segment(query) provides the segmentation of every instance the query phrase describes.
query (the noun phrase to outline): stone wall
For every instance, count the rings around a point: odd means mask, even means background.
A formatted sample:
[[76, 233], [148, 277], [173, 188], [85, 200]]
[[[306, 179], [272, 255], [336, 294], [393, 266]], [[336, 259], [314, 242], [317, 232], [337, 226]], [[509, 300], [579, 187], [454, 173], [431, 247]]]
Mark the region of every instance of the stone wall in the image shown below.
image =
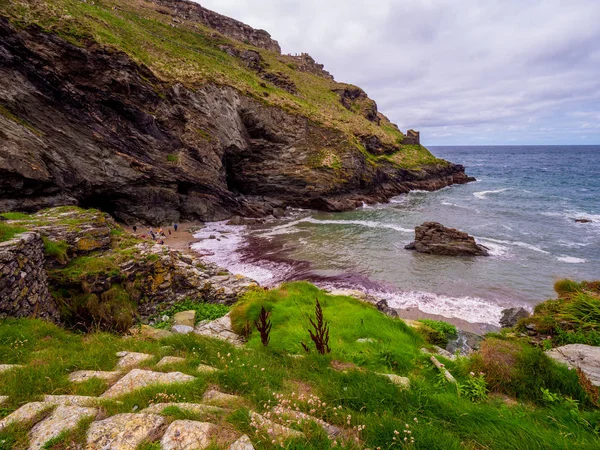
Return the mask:
[[9, 317], [43, 317], [55, 321], [59, 319], [58, 309], [48, 290], [47, 274], [44, 265], [45, 261], [43, 241], [38, 233], [27, 232], [23, 233], [8, 241], [0, 243], [0, 318]]
[[411, 129], [407, 131], [406, 135], [403, 140], [402, 143], [406, 145], [420, 145], [420, 132]]

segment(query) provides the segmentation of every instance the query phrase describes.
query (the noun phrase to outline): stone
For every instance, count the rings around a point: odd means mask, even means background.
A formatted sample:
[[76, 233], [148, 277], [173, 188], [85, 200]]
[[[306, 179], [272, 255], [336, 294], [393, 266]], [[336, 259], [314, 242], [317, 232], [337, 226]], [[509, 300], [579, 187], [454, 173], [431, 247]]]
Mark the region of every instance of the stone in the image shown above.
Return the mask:
[[272, 215], [276, 218], [279, 219], [285, 217], [285, 210], [281, 208], [274, 208], [273, 211]]
[[580, 368], [589, 379], [594, 386], [600, 386], [600, 347], [581, 344], [570, 344], [545, 351], [548, 356], [558, 362]]
[[360, 338], [355, 341], [358, 343], [371, 343], [376, 342], [373, 339], [369, 338]]
[[55, 405], [43, 402], [31, 402], [22, 406], [6, 417], [0, 420], [0, 431], [10, 424], [25, 422], [31, 422], [40, 416], [44, 412], [52, 408]]
[[220, 413], [224, 411], [222, 408], [216, 406], [203, 404], [193, 403], [187, 403], [183, 402], [181, 403], [172, 402], [168, 403], [159, 403], [153, 404], [141, 411], [145, 413], [161, 414], [165, 409], [170, 408], [177, 408], [181, 410], [189, 412], [198, 414], [209, 413]]
[[69, 374], [69, 381], [77, 383], [85, 382], [89, 380], [94, 378], [103, 380], [108, 382], [109, 384], [114, 382], [120, 378], [123, 375], [122, 372], [116, 371], [103, 371], [83, 370], [79, 370]]
[[162, 367], [170, 365], [177, 364], [185, 363], [185, 358], [172, 356], [164, 356], [156, 365], [156, 367]]
[[451, 353], [445, 349], [435, 345], [433, 345], [433, 347], [435, 351], [438, 355], [442, 356], [450, 360], [454, 360], [456, 359], [456, 355]]
[[1, 405], [7, 401], [8, 401], [9, 397], [7, 396], [0, 395], [0, 405]]
[[165, 373], [139, 369], [133, 369], [105, 392], [100, 396], [103, 398], [115, 398], [120, 396], [145, 387], [159, 384], [164, 385], [182, 383], [193, 381], [195, 377], [178, 372], [171, 372]]
[[161, 446], [162, 450], [202, 450], [210, 446], [211, 442], [211, 437], [216, 431], [217, 427], [210, 423], [187, 420], [176, 420], [170, 424], [161, 441]]
[[127, 369], [138, 366], [151, 360], [154, 356], [150, 354], [141, 353], [133, 352], [123, 351], [116, 354], [120, 358], [117, 364], [117, 368], [121, 370]]
[[242, 345], [242, 340], [232, 329], [231, 319], [230, 319], [229, 313], [224, 316], [213, 321], [199, 323], [195, 328], [194, 333], [205, 336], [227, 341], [234, 345]]
[[140, 336], [155, 340], [159, 340], [162, 339], [167, 338], [173, 335], [173, 333], [167, 330], [163, 329], [159, 329], [152, 327], [148, 325], [141, 325], [138, 333]]
[[96, 416], [98, 410], [94, 408], [81, 407], [77, 406], [66, 406], [60, 405], [54, 410], [50, 416], [35, 425], [30, 432], [29, 437], [29, 450], [38, 450], [42, 448], [45, 443], [61, 434], [63, 432], [74, 429], [78, 424], [82, 420]]
[[190, 326], [184, 325], [174, 325], [171, 329], [173, 333], [178, 334], [188, 334], [194, 332], [194, 328]]
[[389, 374], [379, 373], [377, 374], [387, 378], [394, 384], [398, 386], [403, 389], [409, 389], [410, 387], [410, 379], [406, 377], [402, 377], [395, 374]]
[[213, 373], [219, 370], [219, 369], [212, 366], [207, 365], [203, 364], [199, 364], [198, 368], [197, 366], [197, 371], [201, 373]]
[[7, 371], [19, 369], [24, 367], [24, 366], [16, 364], [0, 364], [0, 373], [7, 372]]
[[164, 417], [159, 415], [139, 413], [126, 413], [116, 415], [103, 420], [92, 423], [87, 433], [86, 450], [136, 450], [139, 445], [144, 442], [150, 442], [159, 438], [166, 426], [166, 421]]
[[274, 413], [279, 416], [283, 416], [291, 418], [302, 421], [310, 421], [315, 423], [325, 430], [329, 438], [333, 440], [340, 436], [343, 432], [343, 429], [334, 425], [328, 423], [320, 419], [299, 411], [281, 407], [275, 407], [273, 410]]
[[66, 395], [44, 395], [44, 402], [59, 405], [66, 406], [89, 407], [98, 406], [100, 399], [97, 397], [88, 396]]
[[195, 323], [196, 311], [194, 310], [185, 311], [179, 312], [174, 315], [173, 320], [174, 325], [183, 325], [191, 327], [195, 327]]
[[437, 222], [426, 222], [415, 228], [415, 241], [405, 246], [405, 249], [412, 250], [423, 253], [452, 256], [489, 256], [488, 249], [484, 246], [477, 244], [474, 238], [468, 234], [452, 228], [448, 228]]
[[284, 426], [274, 422], [255, 412], [250, 412], [251, 425], [258, 429], [262, 429], [264, 431], [273, 439], [279, 440], [280, 442], [289, 438], [293, 438], [304, 437], [304, 433]]
[[255, 450], [250, 439], [247, 435], [243, 435], [237, 440], [233, 443], [232, 443], [228, 449], [229, 450]]
[[504, 309], [502, 312], [502, 316], [500, 320], [500, 324], [502, 328], [511, 328], [515, 326], [520, 319], [526, 318], [530, 316], [530, 312], [524, 308], [520, 307], [514, 307], [512, 308]]
[[581, 218], [577, 218], [573, 220], [578, 223], [591, 223], [592, 221], [591, 219]]
[[203, 396], [202, 401], [207, 404], [213, 405], [224, 406], [228, 406], [239, 403], [243, 402], [242, 398], [238, 396], [225, 393], [212, 389], [205, 392]]

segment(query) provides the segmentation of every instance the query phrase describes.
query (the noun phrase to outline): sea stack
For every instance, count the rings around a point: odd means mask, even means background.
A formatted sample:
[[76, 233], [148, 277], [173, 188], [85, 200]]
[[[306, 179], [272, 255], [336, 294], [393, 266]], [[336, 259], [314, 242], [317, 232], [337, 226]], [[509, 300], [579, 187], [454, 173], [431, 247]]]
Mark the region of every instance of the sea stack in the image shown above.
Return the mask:
[[415, 228], [415, 241], [405, 246], [405, 249], [414, 250], [418, 252], [451, 256], [489, 256], [488, 248], [476, 243], [474, 238], [466, 233], [452, 228], [448, 228], [437, 222], [426, 222]]

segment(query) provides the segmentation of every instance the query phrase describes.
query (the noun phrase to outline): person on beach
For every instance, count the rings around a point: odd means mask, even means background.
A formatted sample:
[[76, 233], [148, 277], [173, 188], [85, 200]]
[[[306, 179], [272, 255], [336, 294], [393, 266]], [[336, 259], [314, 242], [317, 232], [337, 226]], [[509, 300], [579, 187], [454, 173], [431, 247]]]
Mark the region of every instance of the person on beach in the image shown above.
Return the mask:
[[152, 240], [156, 240], [156, 237], [155, 233], [151, 230], [150, 231], [150, 235], [151, 233]]
[[137, 231], [137, 226], [135, 225], [134, 224], [132, 228], [134, 233], [138, 232]]
[[178, 228], [178, 224], [176, 223], [174, 223], [173, 227], [175, 232], [177, 232]]

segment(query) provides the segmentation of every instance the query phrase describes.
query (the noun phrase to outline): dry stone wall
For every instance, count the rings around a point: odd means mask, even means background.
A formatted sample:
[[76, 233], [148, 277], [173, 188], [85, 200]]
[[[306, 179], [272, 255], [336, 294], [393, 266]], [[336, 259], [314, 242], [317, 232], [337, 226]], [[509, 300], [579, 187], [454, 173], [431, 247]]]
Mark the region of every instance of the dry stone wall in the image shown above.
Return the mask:
[[49, 293], [46, 271], [44, 265], [45, 261], [43, 241], [38, 233], [28, 232], [17, 235], [14, 239], [0, 243], [0, 318], [9, 317], [27, 317], [31, 316], [47, 318], [56, 321], [59, 316], [57, 307]]

